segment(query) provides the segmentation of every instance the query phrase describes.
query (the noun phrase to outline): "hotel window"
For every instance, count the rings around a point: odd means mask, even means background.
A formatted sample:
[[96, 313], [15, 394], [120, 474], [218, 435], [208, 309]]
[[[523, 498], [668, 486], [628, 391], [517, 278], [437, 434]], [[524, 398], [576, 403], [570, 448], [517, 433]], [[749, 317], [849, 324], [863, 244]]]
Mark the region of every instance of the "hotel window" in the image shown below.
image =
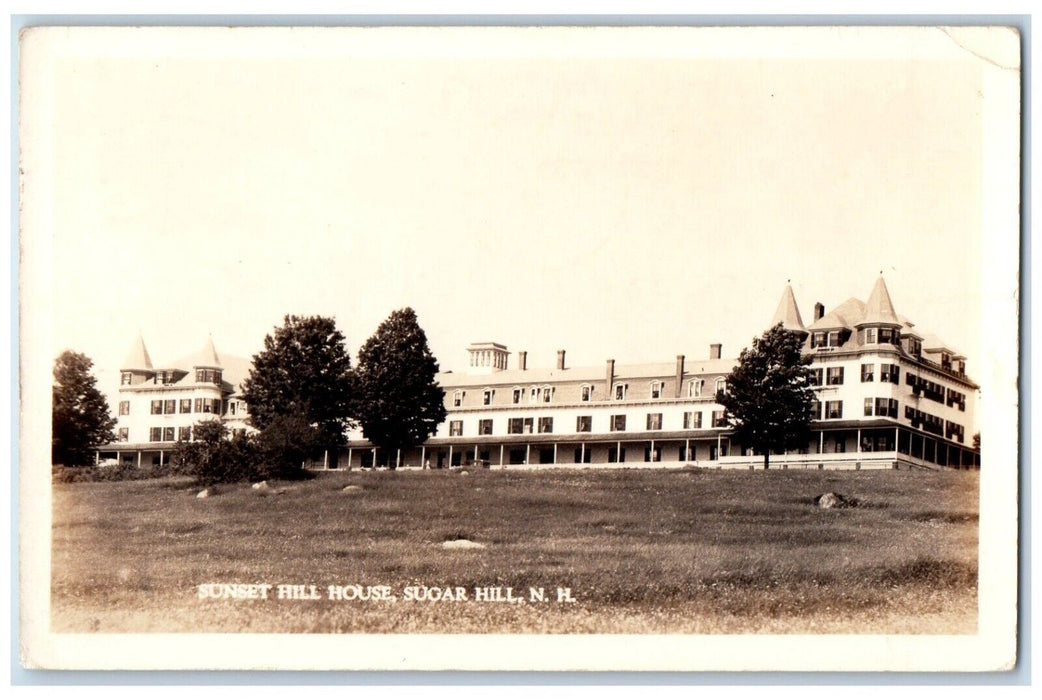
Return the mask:
[[197, 397], [194, 402], [194, 413], [200, 413], [203, 411], [202, 404], [203, 400]]
[[453, 394], [453, 407], [460, 407], [463, 399], [465, 395], [465, 392], [461, 390], [456, 390]]
[[191, 426], [185, 426], [178, 429], [178, 439], [182, 441], [191, 441]]
[[823, 386], [823, 368], [815, 368], [810, 370], [811, 378], [811, 386]]
[[542, 434], [545, 433], [553, 433], [553, 417], [540, 417], [538, 424], [538, 432]]
[[478, 435], [492, 435], [493, 431], [493, 419], [479, 419], [479, 424]]
[[[864, 382], [874, 382], [874, 364], [861, 364], [861, 380], [864, 384]], [[887, 365], [883, 365], [884, 369]]]
[[873, 414], [874, 399], [870, 398], [864, 398], [864, 416], [872, 416]]
[[215, 413], [215, 405], [217, 402], [211, 399], [203, 399], [203, 413]]
[[821, 420], [822, 414], [822, 402], [818, 400], [813, 400], [811, 406], [811, 420]]
[[620, 383], [614, 385], [614, 396], [615, 400], [625, 400], [626, 392], [627, 385]]
[[662, 413], [648, 413], [646, 420], [646, 430], [661, 430], [662, 426]]
[[156, 415], [161, 415], [163, 412], [163, 400], [153, 400], [151, 403], [151, 414]]
[[910, 337], [909, 342], [909, 352], [914, 356], [920, 356], [922, 351], [921, 341]]
[[150, 430], [150, 442], [160, 442], [162, 439], [162, 428], [158, 427], [151, 427]]
[[485, 389], [483, 392], [483, 397], [482, 399], [483, 405], [491, 405], [493, 398], [495, 393], [493, 389]]
[[873, 344], [877, 343], [877, 329], [873, 328], [868, 328], [865, 332], [865, 342], [869, 344]]
[[626, 427], [626, 415], [612, 415], [610, 422], [610, 430], [614, 432], [625, 431]]
[[175, 430], [172, 426], [170, 427], [165, 427], [163, 430], [163, 441], [172, 442], [175, 440]]
[[166, 400], [164, 404], [164, 413], [168, 414], [172, 414], [176, 413], [177, 405], [177, 401], [173, 399], [169, 400]]
[[881, 375], [880, 380], [883, 382], [888, 382], [894, 384], [899, 384], [900, 370], [899, 365], [889, 364], [881, 364]]
[[716, 379], [715, 386], [715, 390], [717, 395], [724, 393], [726, 393], [727, 389], [726, 385], [726, 381], [723, 377]]
[[237, 405], [238, 405], [236, 401], [230, 401], [229, 403], [228, 401], [229, 410], [231, 415], [236, 415], [237, 409]]
[[825, 404], [825, 415], [826, 419], [838, 419], [842, 418], [842, 401], [827, 401]]
[[581, 390], [581, 401], [588, 402], [592, 400], [593, 387], [589, 385], [582, 385]]
[[722, 410], [718, 410], [712, 412], [712, 427], [716, 428], [721, 427], [727, 427], [726, 411]]
[[463, 420], [454, 420], [450, 422], [450, 436], [462, 436], [462, 430]]
[[132, 379], [133, 375], [129, 372], [122, 372], [121, 375], [121, 385], [129, 385], [132, 383]]
[[837, 331], [829, 331], [827, 337], [827, 345], [830, 347], [837, 347], [841, 345], [840, 331], [836, 330]]
[[662, 382], [656, 381], [651, 383], [650, 387], [652, 399], [657, 399], [661, 398], [662, 388], [663, 385]]
[[578, 416], [576, 420], [576, 432], [582, 433], [583, 432], [592, 432], [592, 416]]
[[826, 333], [822, 332], [813, 332], [811, 339], [811, 347], [813, 348], [825, 345], [826, 341]]
[[899, 340], [899, 334], [895, 331], [891, 329], [879, 329], [879, 343], [894, 344]]
[[828, 369], [827, 376], [827, 381], [828, 385], [842, 385], [844, 376], [844, 367], [832, 367]]
[[513, 434], [532, 433], [533, 419], [531, 418], [510, 418], [508, 421], [508, 433]]
[[542, 388], [534, 386], [530, 388], [529, 402], [540, 402], [542, 395]]
[[191, 399], [182, 399], [180, 402], [180, 413], [191, 413], [192, 406]]
[[521, 387], [514, 387], [512, 391], [512, 404], [520, 404], [524, 391]]
[[[876, 398], [874, 402], [875, 415], [881, 417], [888, 417], [898, 418], [898, 405], [897, 400], [885, 398]], [[867, 404], [868, 400], [866, 398], [866, 412], [868, 409]], [[870, 415], [868, 412], [866, 415]]]
[[545, 403], [550, 403], [553, 395], [554, 391], [553, 387], [545, 386], [542, 390], [542, 401]]
[[130, 409], [130, 401], [121, 401], [119, 404], [119, 415], [129, 415]]
[[219, 370], [209, 369], [197, 369], [195, 375], [197, 383], [208, 383], [219, 384], [221, 380], [221, 373]]
[[697, 411], [689, 411], [684, 413], [683, 424], [684, 429], [700, 429], [702, 426], [702, 413]]
[[688, 397], [692, 398], [701, 397], [704, 386], [704, 380], [700, 379], [690, 380], [688, 387]]
[[124, 428], [119, 428], [117, 441], [121, 442], [128, 442], [129, 438], [129, 428], [123, 427]]

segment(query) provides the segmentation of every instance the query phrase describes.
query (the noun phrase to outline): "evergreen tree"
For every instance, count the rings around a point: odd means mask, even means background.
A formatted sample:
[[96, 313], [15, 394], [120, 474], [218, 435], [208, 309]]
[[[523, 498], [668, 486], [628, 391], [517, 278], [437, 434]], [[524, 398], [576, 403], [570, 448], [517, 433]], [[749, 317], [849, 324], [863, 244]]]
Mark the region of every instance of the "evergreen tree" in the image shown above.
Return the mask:
[[316, 428], [307, 445], [297, 445], [286, 454], [287, 467], [301, 450], [308, 452], [323, 447], [334, 448], [344, 443], [344, 432], [349, 427], [353, 381], [350, 357], [346, 349], [344, 336], [336, 327], [334, 319], [318, 316], [305, 317], [286, 315], [283, 325], [265, 337], [263, 350], [252, 358], [253, 364], [250, 374], [243, 382], [243, 397], [248, 406], [250, 423], [263, 433], [270, 428], [277, 430], [284, 437], [282, 428], [288, 419], [299, 420]]
[[416, 447], [426, 441], [445, 418], [444, 392], [434, 379], [439, 369], [438, 363], [428, 347], [426, 335], [418, 323], [415, 312], [409, 307], [392, 313], [366, 342], [359, 352], [358, 361], [355, 414], [366, 438], [379, 448], [389, 451]]
[[113, 430], [116, 420], [110, 413], [106, 399], [96, 386], [96, 380], [91, 373], [93, 362], [85, 355], [67, 350], [57, 358], [54, 369], [54, 383], [52, 389], [52, 463], [76, 466], [92, 464], [92, 450], [114, 440]]
[[726, 390], [717, 394], [717, 402], [724, 406], [735, 439], [744, 446], [751, 447], [764, 456], [764, 468], [769, 468], [770, 452], [806, 447], [810, 438], [810, 423], [815, 392], [811, 387], [810, 357], [802, 354], [803, 334], [782, 328], [780, 323], [754, 340], [752, 346], [741, 351], [738, 364], [726, 379]]

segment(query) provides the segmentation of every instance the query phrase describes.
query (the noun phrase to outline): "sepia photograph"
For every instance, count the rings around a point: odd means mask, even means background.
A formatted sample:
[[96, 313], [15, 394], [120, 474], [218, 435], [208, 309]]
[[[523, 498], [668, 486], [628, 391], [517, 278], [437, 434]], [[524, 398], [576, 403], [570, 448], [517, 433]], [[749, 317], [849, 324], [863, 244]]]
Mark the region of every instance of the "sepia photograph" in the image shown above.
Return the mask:
[[23, 664], [38, 668], [125, 669], [819, 670], [954, 671], [1009, 669], [1016, 662], [1019, 301], [1020, 35], [1010, 27], [531, 27], [32, 27], [19, 35], [20, 591]]

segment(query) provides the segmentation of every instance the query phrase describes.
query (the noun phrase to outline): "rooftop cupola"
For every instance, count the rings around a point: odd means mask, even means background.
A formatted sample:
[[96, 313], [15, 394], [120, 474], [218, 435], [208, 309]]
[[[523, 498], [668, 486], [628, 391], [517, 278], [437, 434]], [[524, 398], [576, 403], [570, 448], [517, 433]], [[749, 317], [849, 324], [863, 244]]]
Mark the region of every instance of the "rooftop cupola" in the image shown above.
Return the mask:
[[488, 374], [508, 369], [509, 352], [506, 346], [495, 342], [477, 342], [472, 344], [467, 348], [468, 356], [468, 370], [470, 374]]
[[803, 333], [807, 332], [802, 320], [793, 292], [791, 285], [787, 284], [770, 325], [772, 328], [780, 322], [785, 330], [793, 331]]

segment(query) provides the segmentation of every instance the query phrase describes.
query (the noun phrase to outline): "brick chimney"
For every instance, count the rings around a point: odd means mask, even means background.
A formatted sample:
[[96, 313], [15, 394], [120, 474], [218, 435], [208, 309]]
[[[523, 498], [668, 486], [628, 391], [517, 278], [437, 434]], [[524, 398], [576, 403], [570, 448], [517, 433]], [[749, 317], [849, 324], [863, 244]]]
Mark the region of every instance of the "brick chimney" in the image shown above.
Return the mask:
[[557, 351], [557, 370], [565, 370], [565, 350], [562, 349]]
[[710, 345], [710, 359], [720, 359], [722, 350], [722, 344], [717, 343]]
[[518, 366], [521, 371], [527, 370], [527, 351], [518, 351]]
[[684, 370], [685, 356], [682, 354], [677, 355], [676, 362], [675, 387], [675, 398], [679, 398], [681, 395], [681, 387]]
[[614, 381], [614, 366], [615, 362], [614, 359], [608, 359], [606, 363], [606, 397], [611, 398], [612, 396], [612, 388]]
[[824, 316], [825, 308], [823, 304], [819, 302], [817, 302], [814, 307], [814, 321], [820, 320]]

